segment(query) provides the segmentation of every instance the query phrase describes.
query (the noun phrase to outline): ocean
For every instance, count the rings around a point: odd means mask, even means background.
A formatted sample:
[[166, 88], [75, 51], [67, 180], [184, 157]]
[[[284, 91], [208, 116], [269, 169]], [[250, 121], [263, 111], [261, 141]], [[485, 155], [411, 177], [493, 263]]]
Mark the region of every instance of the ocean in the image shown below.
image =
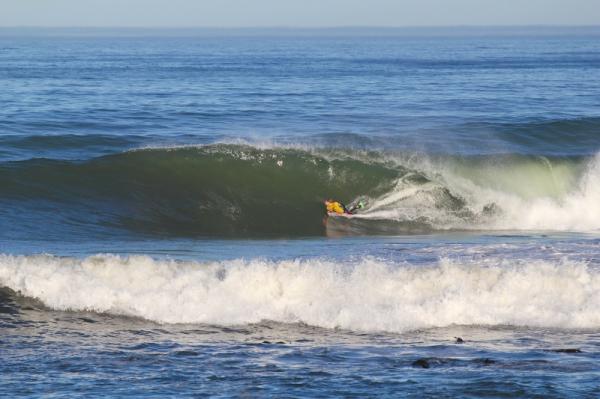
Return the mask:
[[[2, 29], [0, 33], [0, 393], [4, 397], [447, 397], [593, 398], [600, 395], [600, 29], [495, 29], [451, 30], [259, 30], [143, 31]], [[367, 204], [352, 218], [326, 218], [323, 202], [327, 198]]]

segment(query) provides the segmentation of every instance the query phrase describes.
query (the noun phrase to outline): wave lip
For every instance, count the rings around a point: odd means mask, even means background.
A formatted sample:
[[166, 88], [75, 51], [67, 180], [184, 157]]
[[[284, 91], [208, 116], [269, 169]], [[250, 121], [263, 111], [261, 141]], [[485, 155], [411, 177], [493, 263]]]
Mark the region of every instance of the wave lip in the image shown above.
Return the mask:
[[540, 261], [520, 262], [489, 258], [483, 261], [461, 263], [446, 258], [430, 266], [399, 265], [365, 258], [349, 265], [321, 259], [280, 261], [242, 260], [207, 263], [160, 261], [144, 256], [121, 257], [109, 255], [97, 255], [82, 260], [49, 256], [20, 256], [0, 255], [0, 284], [29, 297], [36, 297], [52, 309], [101, 312], [138, 317], [161, 323], [196, 323], [220, 325], [241, 325], [268, 320], [286, 323], [300, 322], [315, 326], [363, 331], [381, 331], [396, 332], [453, 325], [507, 325], [573, 329], [600, 327], [600, 269], [590, 264], [565, 260], [560, 262]]

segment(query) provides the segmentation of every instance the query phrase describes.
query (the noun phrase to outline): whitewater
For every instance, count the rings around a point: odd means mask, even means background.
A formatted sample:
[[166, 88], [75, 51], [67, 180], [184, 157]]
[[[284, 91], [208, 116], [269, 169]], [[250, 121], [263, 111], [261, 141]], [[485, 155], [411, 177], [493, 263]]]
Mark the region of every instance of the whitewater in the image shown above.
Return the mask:
[[[572, 163], [563, 161], [553, 162], [544, 157], [526, 161], [518, 160], [514, 163], [498, 162], [463, 164], [419, 162], [418, 166], [430, 180], [427, 184], [417, 185], [410, 181], [411, 173], [398, 180], [393, 190], [375, 199], [363, 217], [379, 219], [404, 220], [427, 219], [437, 228], [444, 229], [582, 231], [597, 231], [600, 227], [600, 154], [596, 155], [582, 162]], [[467, 218], [453, 207], [440, 207], [440, 193], [443, 189], [465, 202], [465, 208], [469, 211]], [[479, 214], [483, 217], [474, 219], [470, 216]]]
[[522, 262], [491, 258], [475, 262], [459, 262], [443, 258], [432, 265], [391, 264], [368, 258], [342, 263], [319, 259], [282, 261], [238, 260], [211, 263], [160, 261], [144, 256], [123, 257], [107, 255], [98, 255], [79, 260], [46, 256], [4, 256], [0, 257], [0, 283], [23, 295], [38, 299], [52, 309], [68, 311], [89, 311], [142, 318], [160, 323], [197, 323], [213, 325], [240, 325], [270, 321], [285, 323], [303, 323], [318, 327], [377, 332], [398, 332], [454, 325], [502, 325], [565, 328], [600, 328], [600, 270], [597, 264], [575, 261], [550, 262], [546, 261]]

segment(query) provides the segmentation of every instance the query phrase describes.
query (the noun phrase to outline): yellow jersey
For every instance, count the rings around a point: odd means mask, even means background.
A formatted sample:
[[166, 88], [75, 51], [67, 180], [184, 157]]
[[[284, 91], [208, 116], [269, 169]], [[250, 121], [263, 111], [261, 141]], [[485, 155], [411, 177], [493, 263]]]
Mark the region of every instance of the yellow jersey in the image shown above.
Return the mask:
[[344, 214], [345, 213], [344, 208], [339, 202], [335, 201], [327, 201], [326, 204], [327, 212], [331, 212], [340, 214]]

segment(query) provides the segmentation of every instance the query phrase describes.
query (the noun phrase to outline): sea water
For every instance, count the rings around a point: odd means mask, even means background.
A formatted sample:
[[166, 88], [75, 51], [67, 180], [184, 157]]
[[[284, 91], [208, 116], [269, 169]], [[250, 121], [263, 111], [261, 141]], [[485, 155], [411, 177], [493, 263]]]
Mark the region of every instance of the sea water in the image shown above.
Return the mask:
[[[3, 396], [72, 396], [423, 397], [596, 397], [600, 393], [600, 33], [594, 29], [548, 31], [504, 29], [460, 32], [384, 30], [314, 31], [0, 31], [0, 390]], [[323, 199], [363, 200], [367, 205], [353, 218], [324, 218]]]

